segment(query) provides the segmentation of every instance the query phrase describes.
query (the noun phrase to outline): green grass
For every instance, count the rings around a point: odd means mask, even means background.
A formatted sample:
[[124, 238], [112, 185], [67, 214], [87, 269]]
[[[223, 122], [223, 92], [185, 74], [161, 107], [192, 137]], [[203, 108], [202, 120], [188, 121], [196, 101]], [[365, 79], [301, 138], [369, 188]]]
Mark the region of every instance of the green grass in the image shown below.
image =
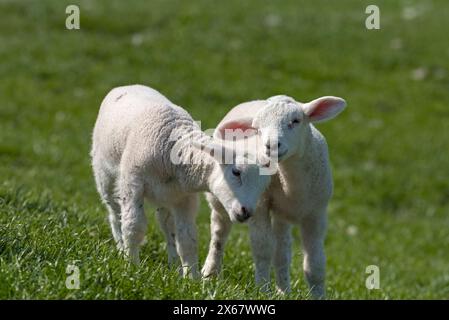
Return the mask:
[[[283, 298], [259, 293], [254, 284], [247, 226], [234, 227], [226, 252], [223, 273], [220, 279], [204, 283], [180, 278], [167, 267], [163, 237], [156, 225], [152, 210], [148, 207], [149, 222], [148, 241], [142, 252], [143, 262], [139, 268], [127, 265], [117, 253], [112, 242], [105, 211], [95, 190], [88, 156], [92, 129], [100, 102], [109, 89], [118, 85], [140, 83], [152, 86], [186, 109], [207, 128], [213, 127], [230, 108], [240, 102], [283, 93], [305, 101], [324, 95], [343, 96], [348, 102], [348, 109], [335, 120], [318, 126], [329, 142], [335, 182], [335, 193], [329, 209], [327, 284], [328, 297], [339, 299], [360, 299], [449, 298], [449, 166], [448, 147], [449, 94], [449, 50], [447, 38], [449, 27], [449, 5], [446, 0], [420, 1], [375, 1], [381, 11], [381, 31], [365, 30], [365, 8], [371, 1], [263, 1], [90, 1], [0, 1], [0, 226], [0, 299], [108, 298], [165, 299], [171, 298], [218, 299]], [[302, 274], [298, 234], [296, 229], [292, 275], [293, 292], [288, 298], [307, 298], [307, 289]], [[209, 213], [204, 200], [198, 217], [200, 260], [204, 263], [209, 236]], [[81, 30], [65, 30], [65, 6], [77, 3], [81, 10]], [[68, 290], [65, 286], [67, 264], [74, 263], [81, 269], [81, 290]], [[369, 291], [365, 287], [365, 267], [373, 264], [380, 267], [381, 289]], [[404, 8], [418, 8], [418, 16], [409, 20], [403, 18]]]

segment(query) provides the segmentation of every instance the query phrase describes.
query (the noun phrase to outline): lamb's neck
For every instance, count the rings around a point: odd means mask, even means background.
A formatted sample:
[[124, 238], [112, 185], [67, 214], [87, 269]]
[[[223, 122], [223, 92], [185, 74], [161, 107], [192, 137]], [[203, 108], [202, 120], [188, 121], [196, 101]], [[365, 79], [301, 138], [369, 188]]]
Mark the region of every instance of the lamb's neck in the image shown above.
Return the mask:
[[311, 149], [313, 148], [311, 144], [313, 143], [312, 129], [308, 126], [304, 131], [301, 137], [300, 148], [292, 155], [287, 159], [279, 163], [279, 170], [280, 176], [286, 179], [296, 179], [296, 176], [301, 175], [301, 168], [307, 167], [310, 157]]
[[195, 130], [183, 135], [181, 144], [178, 152], [180, 162], [177, 166], [178, 178], [184, 190], [191, 192], [196, 192], [209, 191], [209, 179], [214, 169], [216, 163], [214, 159], [208, 154], [192, 144], [193, 141], [207, 143], [211, 138], [199, 130]]

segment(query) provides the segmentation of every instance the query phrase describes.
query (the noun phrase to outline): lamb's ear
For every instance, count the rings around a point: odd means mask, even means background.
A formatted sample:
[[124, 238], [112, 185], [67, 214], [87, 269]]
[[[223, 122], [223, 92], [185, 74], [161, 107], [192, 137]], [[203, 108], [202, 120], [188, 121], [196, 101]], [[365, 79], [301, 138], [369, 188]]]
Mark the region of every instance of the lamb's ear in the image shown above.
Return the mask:
[[303, 109], [310, 122], [321, 122], [329, 120], [336, 116], [346, 107], [346, 103], [344, 99], [338, 97], [330, 96], [326, 96], [314, 100], [303, 105], [302, 106]]
[[249, 117], [244, 118], [234, 119], [225, 122], [219, 125], [216, 129], [214, 133], [214, 138], [218, 139], [227, 140], [234, 140], [234, 136], [237, 140], [239, 139], [253, 135], [258, 131], [252, 126], [253, 118]]

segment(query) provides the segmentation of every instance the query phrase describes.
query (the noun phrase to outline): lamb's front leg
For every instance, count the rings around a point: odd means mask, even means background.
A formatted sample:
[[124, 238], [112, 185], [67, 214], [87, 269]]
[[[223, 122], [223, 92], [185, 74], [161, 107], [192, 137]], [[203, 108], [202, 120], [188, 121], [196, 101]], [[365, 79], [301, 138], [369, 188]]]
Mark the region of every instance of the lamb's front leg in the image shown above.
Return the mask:
[[271, 261], [272, 257], [274, 239], [271, 226], [271, 221], [268, 208], [264, 207], [259, 207], [257, 211], [249, 221], [250, 236], [251, 240], [252, 251], [255, 267], [255, 277], [256, 285], [260, 286], [262, 290], [269, 291]]
[[211, 239], [209, 247], [209, 251], [207, 256], [206, 261], [202, 269], [202, 276], [205, 278], [218, 275], [220, 273], [223, 257], [225, 244], [232, 226], [232, 223], [226, 213], [227, 212], [223, 213], [214, 208], [211, 213]]
[[326, 259], [324, 249], [324, 242], [326, 233], [327, 217], [326, 211], [324, 210], [316, 214], [310, 214], [302, 219], [300, 225], [303, 251], [304, 255], [303, 267], [305, 276], [306, 279], [310, 288], [312, 297], [316, 299], [321, 299], [325, 298], [325, 269]]
[[181, 206], [174, 208], [173, 213], [174, 213], [176, 232], [176, 246], [178, 254], [181, 260], [183, 275], [185, 277], [189, 276], [194, 279], [199, 278], [198, 263], [197, 240], [197, 232], [195, 223], [198, 204], [198, 200], [197, 196], [194, 196], [183, 203]]
[[275, 239], [275, 243], [276, 247], [274, 252], [273, 263], [275, 269], [276, 279], [276, 283], [278, 292], [284, 294], [290, 292], [290, 276], [291, 254], [291, 224], [288, 222], [275, 217], [273, 217], [273, 231]]

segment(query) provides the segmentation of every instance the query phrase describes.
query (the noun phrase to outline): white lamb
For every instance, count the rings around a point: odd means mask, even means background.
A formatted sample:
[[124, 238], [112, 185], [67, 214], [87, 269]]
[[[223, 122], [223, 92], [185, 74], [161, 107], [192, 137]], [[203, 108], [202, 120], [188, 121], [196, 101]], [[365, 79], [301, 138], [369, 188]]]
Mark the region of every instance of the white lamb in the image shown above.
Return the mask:
[[[312, 124], [333, 118], [345, 108], [346, 104], [343, 99], [335, 97], [323, 97], [307, 103], [300, 103], [287, 96], [277, 96], [264, 100], [243, 103], [233, 108], [220, 123], [214, 133], [215, 137], [222, 137], [226, 129], [241, 129], [256, 128], [267, 152], [279, 158], [279, 173], [272, 177], [270, 186], [262, 197], [256, 214], [249, 221], [250, 235], [255, 266], [256, 284], [268, 288], [271, 261], [274, 265], [278, 291], [285, 293], [290, 291], [290, 279], [289, 272], [291, 257], [291, 225], [297, 223], [300, 227], [304, 257], [303, 269], [313, 297], [322, 299], [325, 295], [325, 262], [324, 243], [327, 219], [327, 208], [332, 192], [333, 185], [326, 141], [324, 137]], [[211, 240], [208, 257], [202, 271], [204, 278], [220, 272], [224, 246], [231, 227], [230, 221], [224, 214], [223, 208], [214, 196], [208, 195], [208, 200], [212, 209], [211, 226]]]
[[[109, 213], [109, 219], [113, 236], [119, 248], [135, 263], [139, 263], [139, 246], [143, 240], [146, 232], [146, 220], [143, 207], [144, 197], [159, 207], [157, 215], [168, 244], [169, 262], [173, 263], [179, 254], [181, 259], [183, 274], [198, 277], [197, 235], [194, 222], [198, 204], [198, 192], [209, 191], [217, 197], [232, 221], [245, 221], [255, 209], [258, 199], [268, 185], [270, 178], [259, 174], [259, 167], [255, 164], [245, 164], [245, 159], [240, 159], [234, 150], [230, 150], [201, 131], [198, 125], [184, 109], [175, 105], [154, 89], [140, 85], [134, 85], [115, 88], [109, 92], [102, 102], [93, 133], [92, 164], [98, 190]], [[223, 154], [233, 154], [232, 164], [221, 164]], [[208, 151], [203, 149], [204, 144], [208, 146]]]

